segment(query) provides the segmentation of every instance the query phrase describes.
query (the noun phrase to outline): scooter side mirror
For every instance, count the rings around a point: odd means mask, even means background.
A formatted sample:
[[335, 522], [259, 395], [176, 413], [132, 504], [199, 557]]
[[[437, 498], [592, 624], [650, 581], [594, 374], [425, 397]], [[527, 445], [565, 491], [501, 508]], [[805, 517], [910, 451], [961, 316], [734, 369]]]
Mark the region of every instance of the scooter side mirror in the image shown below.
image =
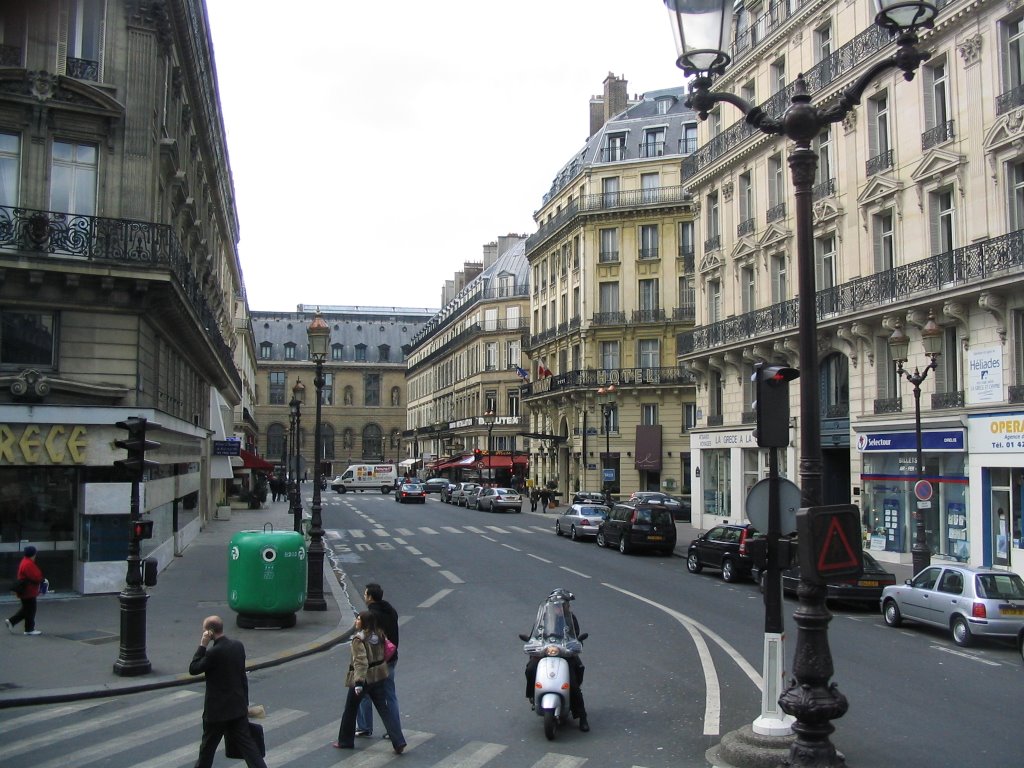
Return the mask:
[[580, 634], [577, 639], [581, 642], [586, 640], [589, 636], [589, 633], [583, 632], [585, 633]]
[[522, 641], [527, 642], [531, 639], [530, 638], [527, 634], [520, 633], [518, 636]]

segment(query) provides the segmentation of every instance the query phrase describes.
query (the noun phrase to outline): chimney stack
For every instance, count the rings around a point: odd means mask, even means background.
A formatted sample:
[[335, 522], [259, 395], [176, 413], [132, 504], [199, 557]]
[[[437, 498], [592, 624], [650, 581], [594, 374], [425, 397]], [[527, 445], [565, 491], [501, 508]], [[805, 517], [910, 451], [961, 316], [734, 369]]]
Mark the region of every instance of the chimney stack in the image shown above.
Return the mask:
[[598, 132], [611, 118], [627, 109], [629, 105], [626, 80], [610, 72], [604, 81], [604, 95], [592, 97], [590, 104], [590, 137]]

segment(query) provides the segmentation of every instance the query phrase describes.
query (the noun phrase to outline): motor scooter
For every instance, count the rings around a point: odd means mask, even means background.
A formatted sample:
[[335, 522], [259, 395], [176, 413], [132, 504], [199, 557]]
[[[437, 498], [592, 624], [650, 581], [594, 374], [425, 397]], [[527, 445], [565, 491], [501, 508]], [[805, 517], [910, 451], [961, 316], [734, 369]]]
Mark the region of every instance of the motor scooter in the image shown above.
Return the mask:
[[532, 634], [520, 634], [519, 638], [524, 641], [523, 652], [537, 660], [536, 669], [533, 675], [533, 691], [534, 709], [544, 720], [544, 732], [547, 740], [554, 740], [558, 724], [567, 725], [570, 721], [570, 703], [571, 681], [569, 659], [582, 652], [582, 641], [588, 637], [588, 633], [576, 634], [577, 624], [572, 615], [569, 603], [575, 596], [565, 590], [555, 589], [539, 608]]

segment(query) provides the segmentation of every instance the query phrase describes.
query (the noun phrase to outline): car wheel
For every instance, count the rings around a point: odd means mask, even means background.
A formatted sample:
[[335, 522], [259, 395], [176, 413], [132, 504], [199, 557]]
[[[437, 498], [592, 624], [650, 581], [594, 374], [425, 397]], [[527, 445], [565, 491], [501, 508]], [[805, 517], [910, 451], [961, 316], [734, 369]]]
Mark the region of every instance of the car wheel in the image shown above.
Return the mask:
[[1024, 660], [1024, 630], [1018, 637], [1018, 649], [1021, 655], [1023, 662]]
[[737, 575], [734, 563], [731, 559], [724, 559], [722, 565], [722, 577], [725, 582], [731, 583], [737, 581]]
[[630, 548], [627, 539], [626, 535], [620, 536], [618, 549], [621, 554], [629, 554]]
[[556, 519], [555, 526], [555, 532], [556, 536], [562, 536], [563, 534], [560, 528], [560, 524]]
[[574, 525], [570, 528], [570, 539], [575, 542], [575, 541], [579, 541], [579, 537], [576, 529]]
[[687, 568], [690, 573], [696, 574], [702, 571], [703, 567], [695, 553], [691, 552], [687, 558]]
[[607, 546], [607, 544], [603, 532], [598, 531], [596, 538], [596, 542], [599, 547], [603, 548]]
[[902, 622], [902, 618], [901, 613], [895, 601], [891, 599], [885, 602], [882, 610], [885, 623], [891, 627], [899, 627]]
[[955, 616], [951, 623], [951, 630], [953, 639], [956, 644], [961, 647], [966, 647], [971, 645], [973, 640], [973, 636], [967, 621], [963, 616]]

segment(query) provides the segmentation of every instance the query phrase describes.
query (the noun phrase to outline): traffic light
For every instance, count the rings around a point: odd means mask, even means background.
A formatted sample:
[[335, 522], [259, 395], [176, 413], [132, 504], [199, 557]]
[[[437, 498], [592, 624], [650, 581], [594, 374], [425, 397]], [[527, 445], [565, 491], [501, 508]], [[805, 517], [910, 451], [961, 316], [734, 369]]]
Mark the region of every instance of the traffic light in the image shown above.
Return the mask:
[[151, 539], [153, 535], [153, 520], [137, 520], [132, 522], [132, 535], [135, 540]]
[[798, 369], [777, 365], [767, 365], [759, 362], [755, 367], [752, 379], [755, 385], [755, 401], [752, 405], [756, 415], [755, 437], [759, 447], [786, 447], [789, 443], [789, 423], [790, 419], [789, 382], [801, 375]]
[[[127, 458], [115, 460], [114, 465], [125, 470], [126, 474], [134, 480], [141, 480], [145, 468], [158, 466], [157, 462], [150, 461], [145, 459], [146, 450], [153, 450], [160, 447], [160, 443], [146, 439], [147, 419], [139, 417], [131, 417], [125, 420], [117, 422], [116, 426], [127, 431], [128, 435], [127, 439], [114, 440], [114, 446], [127, 450]], [[149, 423], [149, 428], [159, 428], [159, 424]]]

